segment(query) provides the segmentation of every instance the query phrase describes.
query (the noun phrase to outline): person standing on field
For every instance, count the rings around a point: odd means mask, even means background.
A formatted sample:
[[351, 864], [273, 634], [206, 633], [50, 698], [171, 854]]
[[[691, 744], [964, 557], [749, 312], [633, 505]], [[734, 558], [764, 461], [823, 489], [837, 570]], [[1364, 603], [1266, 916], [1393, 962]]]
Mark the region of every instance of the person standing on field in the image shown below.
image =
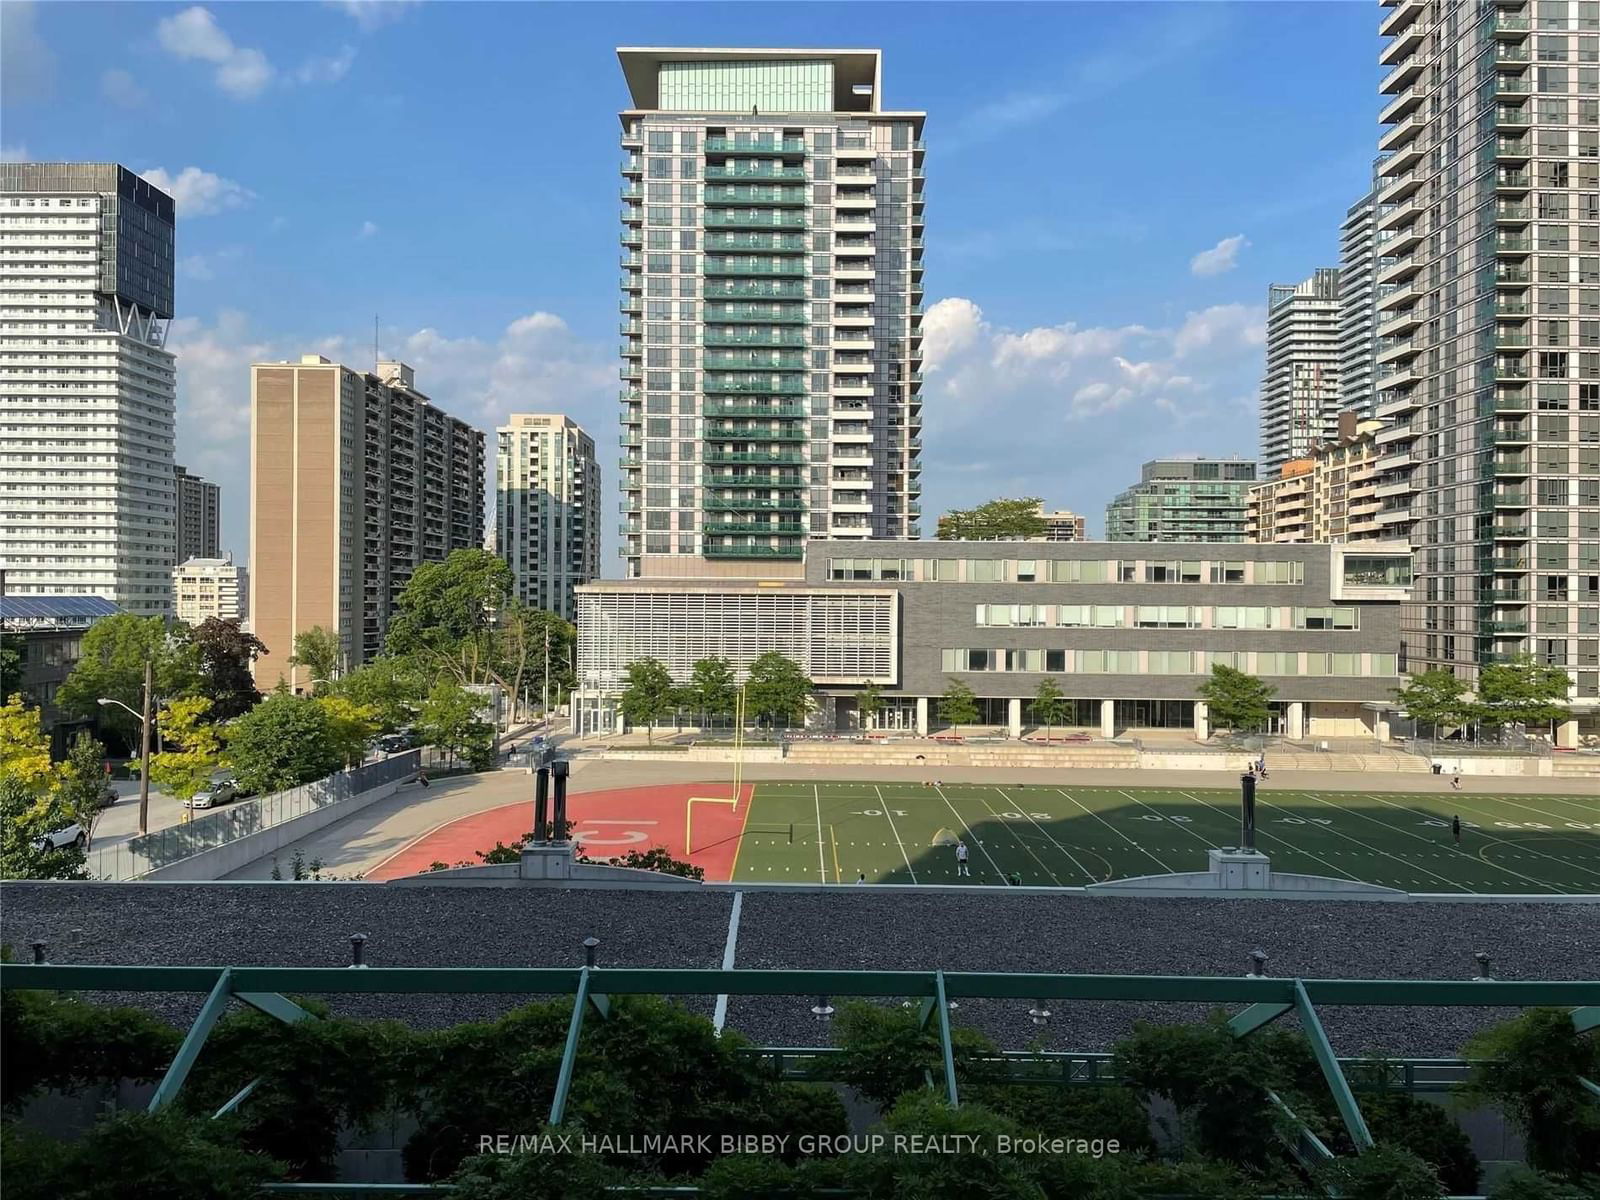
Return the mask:
[[1458, 814], [1452, 816], [1451, 829], [1454, 843], [1458, 848], [1461, 843], [1461, 821]]
[[955, 853], [958, 877], [970, 877], [970, 872], [968, 864], [969, 852], [965, 842], [958, 840], [955, 849]]

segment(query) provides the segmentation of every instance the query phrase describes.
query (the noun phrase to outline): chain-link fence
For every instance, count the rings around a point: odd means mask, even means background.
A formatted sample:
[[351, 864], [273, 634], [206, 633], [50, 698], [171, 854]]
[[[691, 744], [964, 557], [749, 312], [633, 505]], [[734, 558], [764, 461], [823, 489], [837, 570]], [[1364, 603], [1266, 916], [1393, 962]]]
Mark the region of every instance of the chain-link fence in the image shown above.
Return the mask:
[[194, 819], [108, 846], [90, 848], [86, 865], [91, 879], [128, 880], [337, 803], [384, 785], [416, 775], [424, 752], [415, 750], [399, 754], [284, 791], [239, 801]]

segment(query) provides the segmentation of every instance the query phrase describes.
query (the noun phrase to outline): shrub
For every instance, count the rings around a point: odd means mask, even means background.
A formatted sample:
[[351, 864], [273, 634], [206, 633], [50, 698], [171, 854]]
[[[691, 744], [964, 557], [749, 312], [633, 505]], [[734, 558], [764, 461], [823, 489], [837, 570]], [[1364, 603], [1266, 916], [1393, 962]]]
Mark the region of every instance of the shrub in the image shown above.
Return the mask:
[[[943, 1051], [935, 1021], [922, 1025], [918, 1010], [852, 1001], [843, 1006], [835, 1022], [835, 1041], [842, 1053], [842, 1078], [866, 1098], [887, 1109], [906, 1093], [926, 1088], [930, 1077], [942, 1093]], [[958, 1085], [983, 1081], [986, 1073], [979, 1060], [997, 1052], [993, 1043], [976, 1031], [956, 1026], [950, 1032]]]
[[1489, 1191], [1489, 1200], [1591, 1200], [1600, 1193], [1600, 1180], [1592, 1177], [1583, 1184], [1568, 1183], [1522, 1166], [1516, 1166], [1500, 1175]]
[[1500, 1108], [1526, 1139], [1528, 1165], [1536, 1169], [1558, 1174], [1600, 1173], [1600, 1105], [1583, 1087], [1580, 1079], [1600, 1077], [1600, 1039], [1577, 1032], [1565, 1009], [1532, 1009], [1479, 1035], [1469, 1042], [1466, 1056], [1481, 1059], [1473, 1068], [1465, 1095]]
[[181, 1043], [179, 1032], [139, 1009], [94, 1005], [71, 996], [48, 992], [8, 990], [0, 1010], [0, 1059], [6, 1066], [0, 1074], [0, 1099], [7, 1110], [14, 1110], [39, 1090], [56, 1089], [70, 1093], [95, 1085], [115, 1085], [121, 1078], [150, 1083], [162, 1077]]
[[1439, 1177], [1427, 1163], [1408, 1151], [1391, 1146], [1379, 1145], [1359, 1155], [1338, 1158], [1324, 1165], [1318, 1173], [1319, 1182], [1333, 1189], [1345, 1200], [1433, 1200], [1445, 1194]]

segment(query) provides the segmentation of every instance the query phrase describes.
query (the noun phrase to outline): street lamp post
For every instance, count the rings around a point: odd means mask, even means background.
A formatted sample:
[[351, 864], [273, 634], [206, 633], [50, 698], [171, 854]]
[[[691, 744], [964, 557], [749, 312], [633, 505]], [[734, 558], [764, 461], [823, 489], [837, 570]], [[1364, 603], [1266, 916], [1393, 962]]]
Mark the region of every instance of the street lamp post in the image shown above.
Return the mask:
[[153, 663], [148, 658], [145, 663], [142, 706], [142, 715], [120, 701], [102, 697], [96, 701], [101, 706], [116, 705], [129, 712], [141, 721], [141, 759], [138, 831], [141, 836], [148, 832], [148, 817], [151, 707], [153, 684]]

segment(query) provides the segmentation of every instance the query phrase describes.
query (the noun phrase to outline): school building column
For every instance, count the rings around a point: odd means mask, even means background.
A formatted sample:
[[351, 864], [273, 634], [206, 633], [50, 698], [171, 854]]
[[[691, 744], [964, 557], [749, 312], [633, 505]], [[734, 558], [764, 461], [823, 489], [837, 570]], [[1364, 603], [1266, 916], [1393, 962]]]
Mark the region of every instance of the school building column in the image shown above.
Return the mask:
[[1576, 719], [1569, 719], [1557, 724], [1555, 743], [1556, 747], [1563, 749], [1576, 749], [1578, 745], [1578, 723]]
[[1209, 736], [1210, 729], [1208, 707], [1204, 701], [1197, 701], [1194, 705], [1193, 726], [1195, 738], [1200, 741], [1206, 740]]
[[1010, 738], [1015, 739], [1020, 739], [1022, 732], [1022, 702], [1020, 698], [1011, 698], [1008, 702], [1008, 723]]
[[1106, 739], [1114, 738], [1116, 730], [1115, 723], [1115, 701], [1107, 699], [1101, 701], [1101, 736]]
[[1296, 701], [1288, 704], [1286, 709], [1285, 720], [1284, 736], [1291, 740], [1302, 740], [1305, 736], [1304, 703]]
[[928, 698], [919, 696], [916, 700], [916, 731], [919, 736], [926, 737], [928, 733]]

